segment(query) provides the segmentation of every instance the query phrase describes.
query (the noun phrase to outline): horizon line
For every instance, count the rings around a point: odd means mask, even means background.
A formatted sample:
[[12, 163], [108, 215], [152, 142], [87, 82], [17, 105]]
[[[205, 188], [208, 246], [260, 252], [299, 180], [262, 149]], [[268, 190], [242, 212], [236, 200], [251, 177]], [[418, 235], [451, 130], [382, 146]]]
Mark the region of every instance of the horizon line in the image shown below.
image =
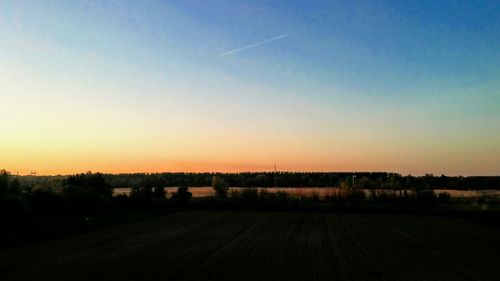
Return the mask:
[[140, 174], [163, 174], [167, 173], [174, 174], [234, 174], [257, 173], [276, 173], [274, 172], [283, 173], [301, 173], [305, 174], [310, 173], [327, 173], [350, 174], [374, 174], [378, 173], [393, 174], [398, 174], [403, 177], [408, 176], [423, 177], [421, 176], [431, 175], [435, 177], [445, 176], [448, 177], [500, 177], [498, 174], [494, 175], [479, 175], [475, 174], [467, 175], [460, 174], [452, 175], [447, 175], [443, 173], [436, 174], [432, 173], [413, 174], [409, 173], [408, 174], [404, 174], [400, 172], [390, 171], [311, 171], [313, 170], [305, 171], [281, 170], [242, 171], [236, 172], [212, 171], [168, 171], [146, 172], [104, 172], [88, 170], [88, 171], [70, 173], [44, 174], [17, 174], [5, 169], [5, 171], [9, 172], [11, 176], [27, 177], [32, 176], [34, 177], [67, 176], [78, 174], [84, 174], [89, 172], [94, 173], [98, 173], [108, 175]]

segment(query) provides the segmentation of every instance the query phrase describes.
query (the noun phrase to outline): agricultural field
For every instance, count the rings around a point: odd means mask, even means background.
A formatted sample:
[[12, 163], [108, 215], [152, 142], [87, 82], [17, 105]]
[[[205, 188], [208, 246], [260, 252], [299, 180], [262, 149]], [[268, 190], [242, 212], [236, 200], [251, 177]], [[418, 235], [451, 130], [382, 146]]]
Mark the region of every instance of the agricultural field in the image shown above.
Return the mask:
[[16, 248], [0, 252], [0, 280], [223, 280], [441, 280], [500, 280], [500, 229], [491, 225], [456, 217], [412, 215], [278, 212], [192, 212], [177, 213], [98, 231]]

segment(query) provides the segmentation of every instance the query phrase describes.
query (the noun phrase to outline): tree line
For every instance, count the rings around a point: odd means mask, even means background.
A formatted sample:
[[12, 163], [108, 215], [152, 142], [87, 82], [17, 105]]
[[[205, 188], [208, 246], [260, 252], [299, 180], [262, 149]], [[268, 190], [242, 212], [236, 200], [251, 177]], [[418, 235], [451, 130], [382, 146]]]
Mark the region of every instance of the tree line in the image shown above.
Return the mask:
[[[500, 189], [500, 176], [451, 176], [427, 174], [423, 176], [402, 175], [397, 173], [379, 172], [359, 172], [353, 173], [343, 172], [244, 172], [242, 173], [142, 173], [120, 174], [102, 174], [103, 178], [107, 181], [112, 188], [141, 188], [145, 186], [155, 186], [159, 187], [184, 185], [194, 187], [211, 186], [213, 176], [222, 178], [230, 187], [337, 187], [344, 184], [361, 189], [447, 189], [465, 190]], [[60, 189], [68, 176], [14, 176], [23, 186], [44, 187]]]
[[[246, 206], [255, 207], [300, 209], [308, 204], [325, 203], [335, 206], [358, 206], [363, 202], [394, 203], [401, 206], [417, 206], [423, 204], [448, 203], [451, 196], [447, 193], [435, 193], [433, 188], [455, 187], [456, 181], [470, 180], [471, 187], [480, 187], [495, 188], [499, 177], [476, 177], [464, 178], [426, 175], [421, 177], [405, 176], [392, 173], [294, 173], [290, 172], [270, 173], [165, 173], [143, 174], [106, 174], [90, 172], [65, 176], [14, 176], [4, 170], [0, 170], [0, 214], [5, 215], [10, 219], [26, 216], [57, 216], [68, 214], [93, 214], [102, 213], [114, 208], [132, 209], [136, 207], [148, 207], [174, 208], [187, 206], [193, 197], [188, 187], [211, 186], [216, 197], [197, 199], [191, 206], [214, 208], [228, 205], [235, 209]], [[326, 190], [328, 194], [293, 195], [283, 191], [271, 192], [264, 188], [275, 186], [284, 186], [339, 187], [335, 190]], [[132, 186], [130, 195], [121, 195], [113, 196], [113, 188]], [[165, 186], [178, 186], [177, 191], [166, 196]], [[230, 187], [242, 187], [242, 189], [230, 189]]]

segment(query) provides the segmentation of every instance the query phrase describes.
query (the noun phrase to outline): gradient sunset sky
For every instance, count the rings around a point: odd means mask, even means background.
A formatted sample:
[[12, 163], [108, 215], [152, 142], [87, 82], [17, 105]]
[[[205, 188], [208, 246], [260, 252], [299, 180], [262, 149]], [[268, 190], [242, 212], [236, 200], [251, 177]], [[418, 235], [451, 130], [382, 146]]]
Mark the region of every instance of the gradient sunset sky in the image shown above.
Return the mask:
[[0, 1], [0, 167], [15, 173], [62, 174], [88, 171], [115, 172], [210, 171], [261, 171], [274, 169], [300, 171], [392, 171], [404, 174], [500, 175], [500, 1], [235, 1]]

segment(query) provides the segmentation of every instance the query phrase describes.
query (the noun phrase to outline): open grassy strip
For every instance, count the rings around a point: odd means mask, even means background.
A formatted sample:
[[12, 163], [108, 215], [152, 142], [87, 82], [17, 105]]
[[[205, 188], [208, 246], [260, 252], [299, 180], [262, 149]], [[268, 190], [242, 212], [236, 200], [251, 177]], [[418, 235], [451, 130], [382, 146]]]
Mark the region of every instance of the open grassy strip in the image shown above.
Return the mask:
[[279, 212], [182, 212], [108, 229], [0, 252], [0, 280], [7, 280], [497, 280], [500, 270], [493, 264], [499, 259], [500, 247], [499, 231], [465, 219], [456, 218], [409, 215], [393, 215]]

